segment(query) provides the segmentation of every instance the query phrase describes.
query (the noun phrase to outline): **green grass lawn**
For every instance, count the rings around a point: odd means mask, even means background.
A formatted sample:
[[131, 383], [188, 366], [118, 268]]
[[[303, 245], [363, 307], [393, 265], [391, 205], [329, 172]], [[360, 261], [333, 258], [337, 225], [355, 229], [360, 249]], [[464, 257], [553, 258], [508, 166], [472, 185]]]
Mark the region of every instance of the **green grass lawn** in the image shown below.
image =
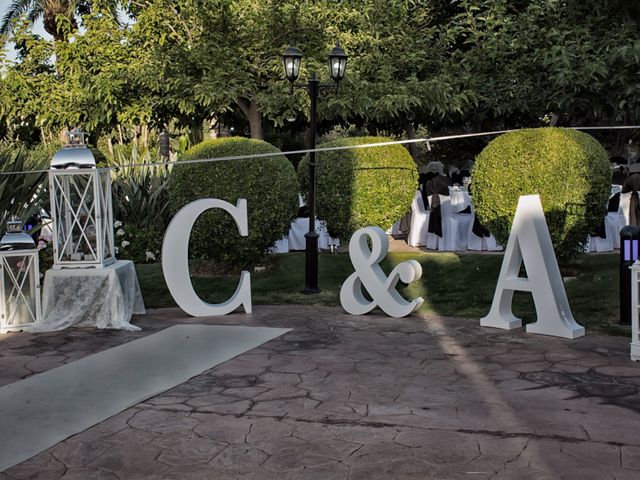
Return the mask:
[[[503, 255], [439, 253], [390, 253], [383, 264], [383, 269], [388, 273], [397, 263], [410, 259], [419, 260], [423, 269], [422, 280], [400, 290], [408, 297], [421, 296], [426, 300], [418, 312], [478, 319], [489, 311]], [[304, 252], [268, 256], [265, 264], [266, 270], [251, 274], [253, 304], [293, 304], [339, 306], [339, 292], [341, 284], [353, 271], [348, 254], [321, 254], [319, 260], [319, 281], [322, 294], [309, 296], [300, 293], [304, 276]], [[617, 254], [584, 255], [566, 266], [565, 270], [571, 271], [575, 278], [568, 279], [565, 284], [574, 316], [577, 322], [586, 327], [588, 332], [627, 335], [630, 328], [618, 326], [619, 312], [618, 287], [619, 258]], [[150, 308], [175, 306], [165, 284], [160, 263], [136, 266], [146, 306]], [[192, 278], [196, 292], [208, 302], [215, 303], [226, 299], [236, 290], [239, 274]], [[535, 312], [530, 293], [515, 293], [513, 312], [527, 323], [534, 320]]]

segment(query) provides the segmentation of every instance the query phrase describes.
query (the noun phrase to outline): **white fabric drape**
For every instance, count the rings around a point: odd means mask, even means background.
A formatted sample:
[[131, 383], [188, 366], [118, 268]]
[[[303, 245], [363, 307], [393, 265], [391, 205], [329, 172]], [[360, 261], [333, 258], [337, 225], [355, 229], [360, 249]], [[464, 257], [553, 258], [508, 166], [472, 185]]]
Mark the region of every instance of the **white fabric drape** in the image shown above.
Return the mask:
[[42, 293], [43, 303], [43, 311], [42, 320], [34, 325], [32, 331], [57, 331], [73, 326], [94, 326], [101, 329], [107, 328], [134, 331], [141, 329], [130, 323], [132, 314], [144, 314], [145, 309], [133, 261], [120, 260], [106, 268], [91, 268], [50, 270], [46, 272]]

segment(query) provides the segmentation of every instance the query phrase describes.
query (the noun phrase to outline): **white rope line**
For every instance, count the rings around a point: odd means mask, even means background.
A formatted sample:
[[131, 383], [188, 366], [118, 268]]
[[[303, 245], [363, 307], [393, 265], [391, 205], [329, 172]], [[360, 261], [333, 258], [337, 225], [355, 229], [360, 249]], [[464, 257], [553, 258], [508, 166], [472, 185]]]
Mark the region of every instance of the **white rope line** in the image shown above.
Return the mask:
[[[306, 149], [290, 151], [255, 154], [188, 160], [180, 160], [164, 162], [149, 162], [115, 165], [104, 167], [104, 169], [115, 170], [128, 168], [141, 167], [157, 168], [162, 166], [167, 167], [171, 165], [183, 165], [218, 162], [234, 160], [247, 160], [273, 157], [282, 155], [286, 156], [291, 155], [307, 154], [313, 152], [324, 152], [363, 148], [369, 148], [393, 145], [401, 145], [415, 143], [427, 143], [427, 145], [434, 142], [483, 136], [490, 136], [522, 130], [520, 129], [504, 130], [455, 135], [392, 141], [358, 145], [327, 147], [322, 147], [314, 149]], [[640, 126], [607, 126], [603, 127], [560, 127], [564, 128], [578, 130], [609, 130], [632, 129], [640, 129]], [[42, 169], [40, 170], [30, 170], [14, 172], [0, 172], [0, 175], [12, 175], [46, 173], [51, 169]]]

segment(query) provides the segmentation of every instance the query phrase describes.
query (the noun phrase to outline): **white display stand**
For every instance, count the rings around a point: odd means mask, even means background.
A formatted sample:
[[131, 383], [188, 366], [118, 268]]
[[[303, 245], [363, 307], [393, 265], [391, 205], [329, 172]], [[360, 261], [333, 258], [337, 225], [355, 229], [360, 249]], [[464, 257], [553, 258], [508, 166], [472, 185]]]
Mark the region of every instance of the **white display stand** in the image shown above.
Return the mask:
[[130, 323], [132, 314], [145, 314], [145, 309], [133, 261], [119, 260], [113, 264], [104, 268], [78, 269], [53, 269], [46, 272], [42, 291], [43, 295], [42, 319], [33, 326], [32, 331], [57, 331], [73, 326], [94, 326], [101, 329], [108, 328], [136, 331], [141, 329]]
[[85, 142], [85, 132], [75, 129], [69, 133], [68, 144], [54, 154], [49, 173], [49, 191], [53, 229], [53, 246], [54, 268], [101, 268], [116, 262], [115, 253], [111, 185], [111, 171], [107, 168], [96, 168], [95, 158]]
[[28, 331], [41, 316], [40, 287], [39, 283], [38, 250], [34, 248], [28, 250], [0, 251], [0, 333], [23, 331]]

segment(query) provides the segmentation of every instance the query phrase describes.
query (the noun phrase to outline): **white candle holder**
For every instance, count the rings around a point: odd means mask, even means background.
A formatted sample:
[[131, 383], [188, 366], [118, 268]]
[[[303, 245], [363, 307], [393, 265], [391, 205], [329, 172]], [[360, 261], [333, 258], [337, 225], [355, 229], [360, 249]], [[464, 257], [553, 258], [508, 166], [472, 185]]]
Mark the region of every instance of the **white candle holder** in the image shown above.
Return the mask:
[[84, 143], [84, 133], [74, 129], [69, 136], [69, 144], [54, 155], [49, 173], [51, 212], [53, 224], [53, 268], [85, 268], [89, 267], [102, 268], [115, 262], [111, 181], [109, 169], [96, 168], [95, 160], [91, 152]]
[[40, 285], [39, 278], [39, 256], [38, 251], [32, 238], [22, 231], [22, 222], [13, 220], [7, 223], [7, 232], [0, 242], [0, 333], [29, 330], [32, 325], [40, 320], [41, 314]]

